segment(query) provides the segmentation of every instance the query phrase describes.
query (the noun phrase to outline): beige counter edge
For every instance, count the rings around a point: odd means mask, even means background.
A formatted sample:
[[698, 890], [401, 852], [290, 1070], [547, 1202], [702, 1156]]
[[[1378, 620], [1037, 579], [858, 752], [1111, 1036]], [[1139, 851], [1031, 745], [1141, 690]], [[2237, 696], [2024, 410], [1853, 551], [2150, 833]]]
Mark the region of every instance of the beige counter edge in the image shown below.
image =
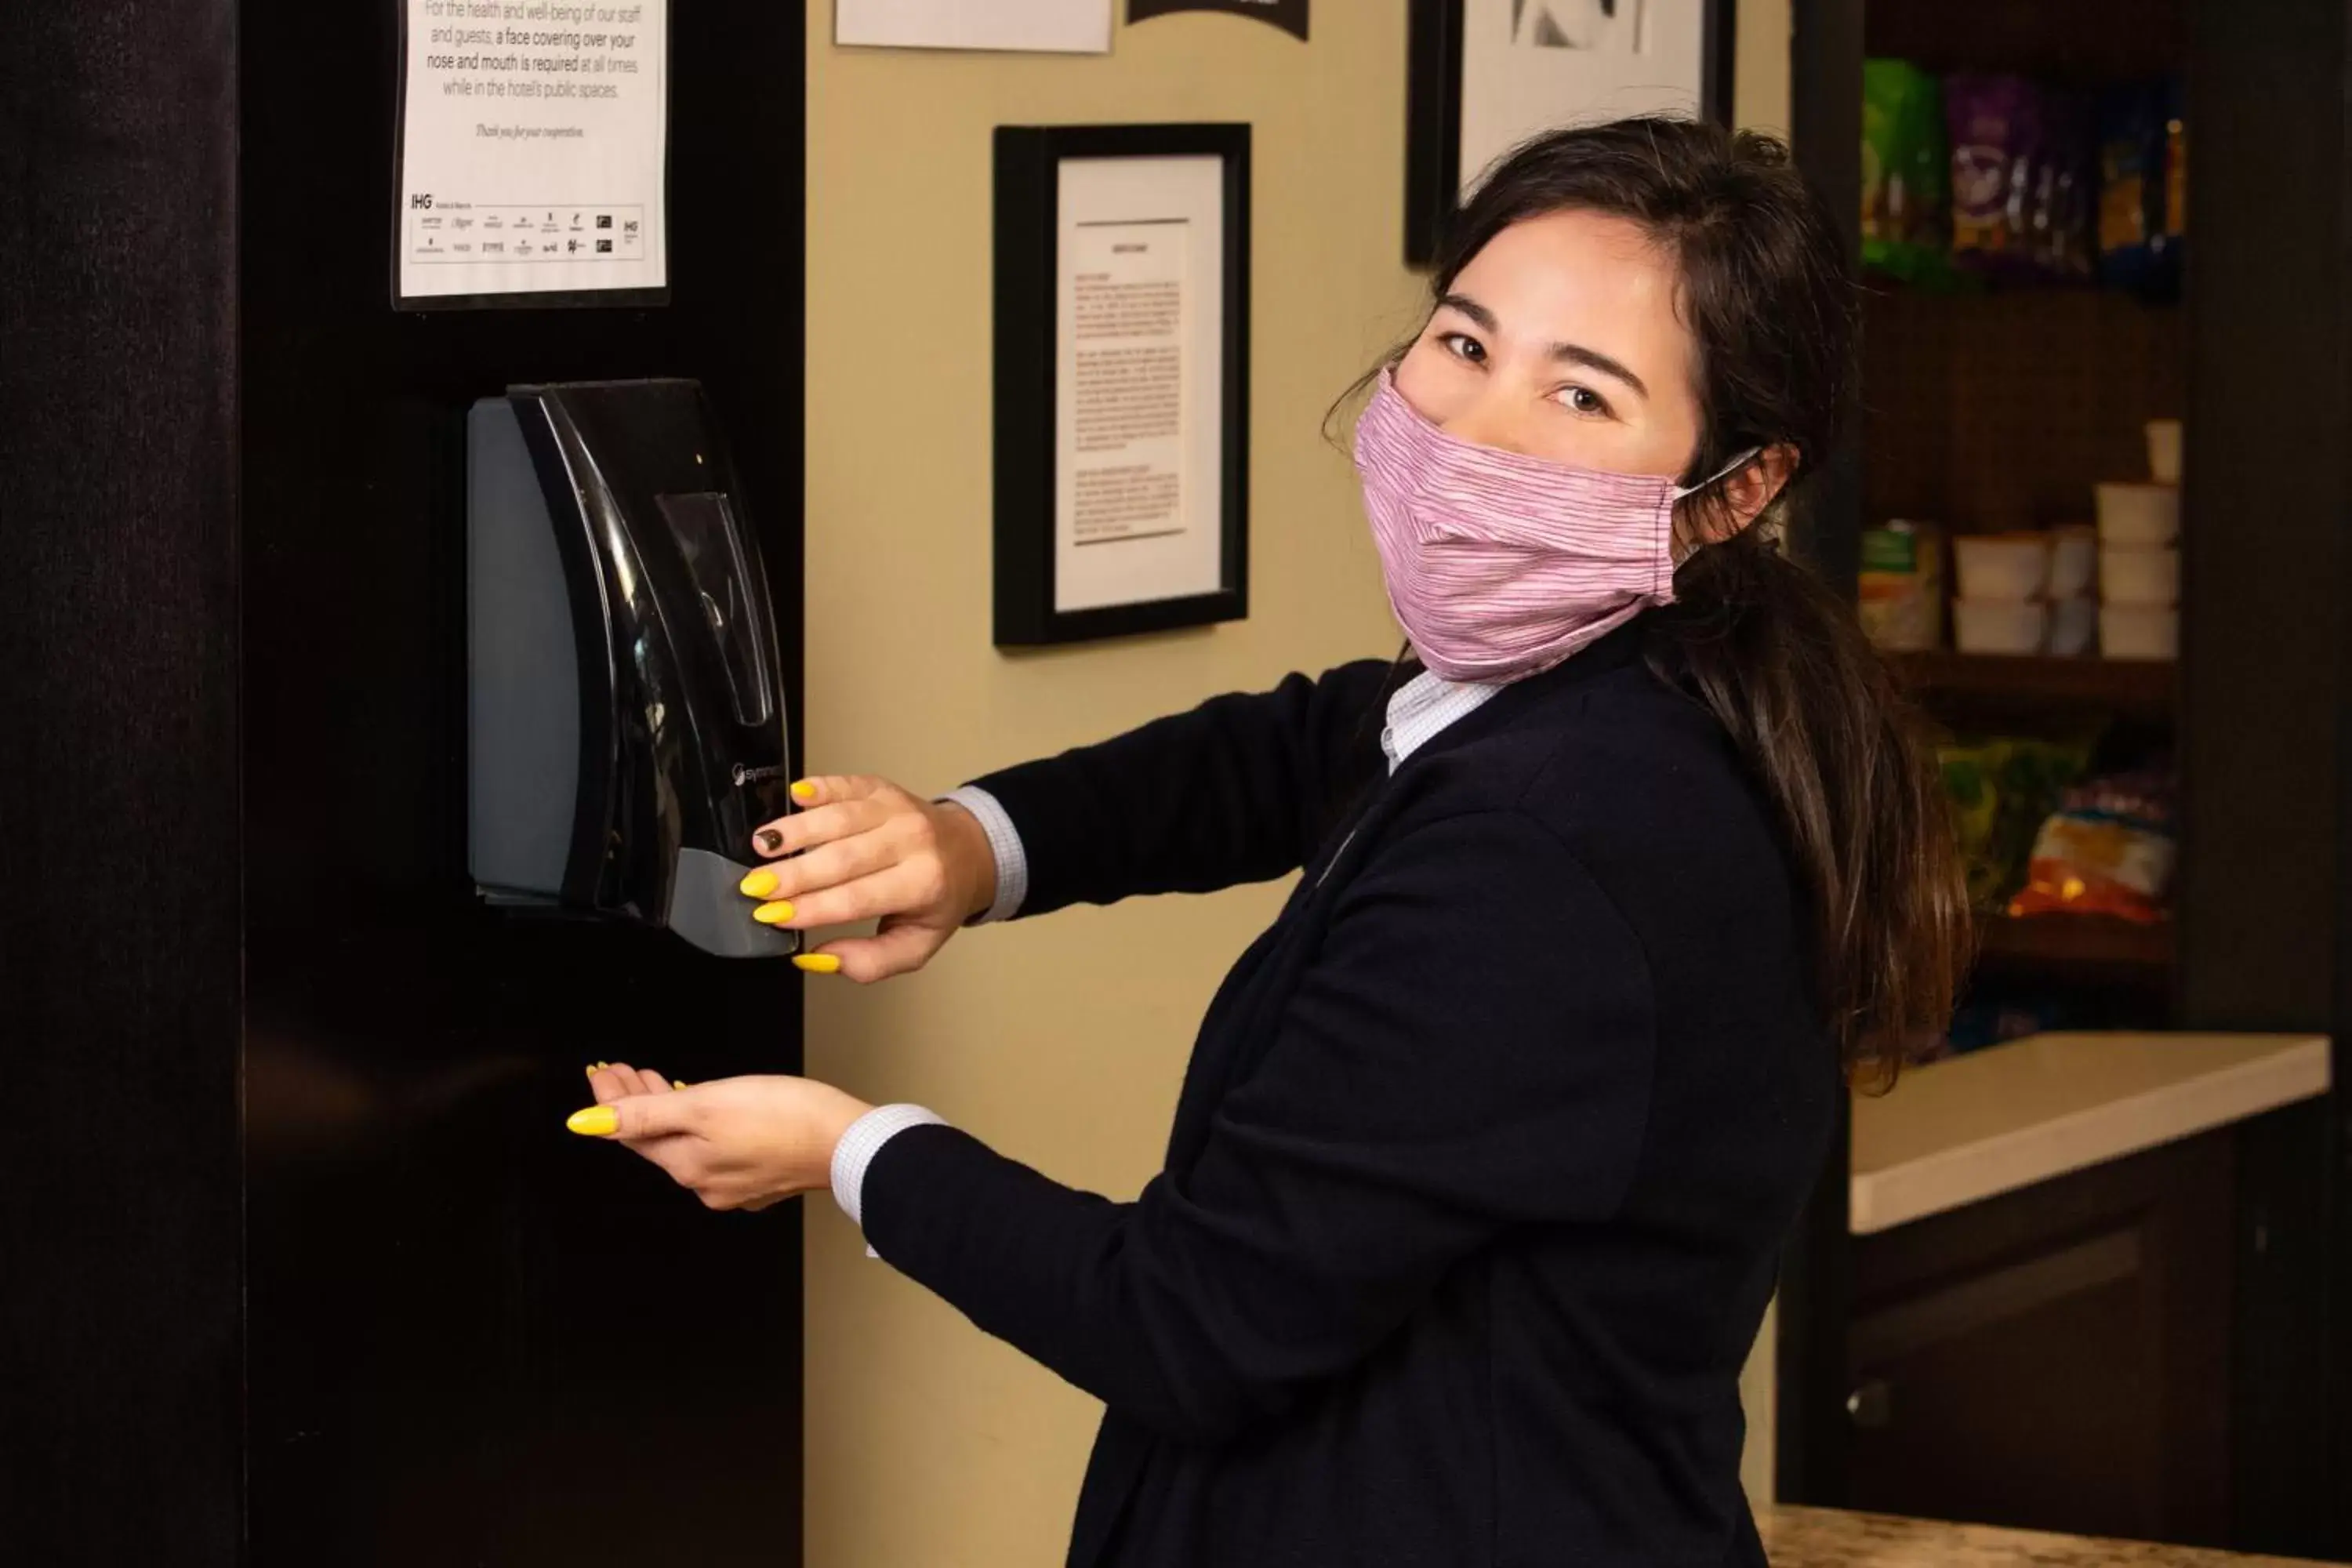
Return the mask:
[[2323, 1037], [2284, 1037], [2277, 1053], [2198, 1075], [1851, 1178], [1849, 1231], [1867, 1235], [2244, 1119], [2326, 1091], [2329, 1084], [2329, 1042]]

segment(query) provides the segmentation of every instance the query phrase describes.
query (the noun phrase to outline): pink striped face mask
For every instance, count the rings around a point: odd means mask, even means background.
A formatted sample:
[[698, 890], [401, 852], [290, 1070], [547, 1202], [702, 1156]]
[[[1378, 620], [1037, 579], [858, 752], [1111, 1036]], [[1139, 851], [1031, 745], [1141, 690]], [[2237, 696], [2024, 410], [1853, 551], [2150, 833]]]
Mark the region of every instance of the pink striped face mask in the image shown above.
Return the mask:
[[1584, 468], [1469, 443], [1448, 435], [1410, 405], [1385, 370], [1355, 433], [1354, 455], [1391, 606], [1424, 666], [1445, 679], [1496, 682], [1516, 679], [1558, 664], [1646, 610], [1674, 601], [1674, 505], [1753, 458], [1748, 452], [1699, 486], [1676, 488], [1671, 479]]

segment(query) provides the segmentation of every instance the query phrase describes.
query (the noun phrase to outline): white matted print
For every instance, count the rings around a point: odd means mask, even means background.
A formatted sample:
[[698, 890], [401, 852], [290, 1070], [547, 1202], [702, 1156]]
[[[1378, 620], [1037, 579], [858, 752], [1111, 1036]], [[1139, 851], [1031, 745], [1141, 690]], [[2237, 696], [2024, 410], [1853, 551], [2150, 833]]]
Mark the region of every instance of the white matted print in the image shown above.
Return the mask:
[[1110, 50], [1114, 0], [835, 0], [835, 43], [844, 46], [1106, 54]]
[[1526, 138], [1567, 123], [1656, 112], [1696, 114], [1701, 111], [1707, 60], [1707, 0], [1463, 0], [1460, 104], [1459, 190], [1465, 196], [1489, 165]]
[[1202, 156], [1067, 158], [1059, 163], [1056, 326], [1054, 614], [1213, 595], [1224, 580], [1222, 478], [1226, 160]]

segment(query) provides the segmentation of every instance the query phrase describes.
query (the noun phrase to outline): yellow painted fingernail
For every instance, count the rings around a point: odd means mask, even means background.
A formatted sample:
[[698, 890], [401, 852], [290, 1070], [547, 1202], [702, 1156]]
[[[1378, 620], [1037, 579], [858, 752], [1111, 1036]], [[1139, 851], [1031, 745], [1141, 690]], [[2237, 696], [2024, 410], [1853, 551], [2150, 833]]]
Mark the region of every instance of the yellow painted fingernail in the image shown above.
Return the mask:
[[764, 899], [775, 891], [779, 884], [777, 877], [771, 871], [761, 869], [749, 873], [740, 884], [740, 891], [745, 896], [755, 899]]
[[793, 956], [792, 962], [798, 968], [806, 973], [817, 974], [836, 974], [841, 967], [841, 961], [837, 956], [830, 954], [801, 954]]
[[785, 923], [793, 919], [795, 912], [793, 905], [788, 901], [780, 900], [763, 904], [753, 911], [753, 918], [760, 922], [773, 925]]
[[584, 1072], [587, 1077], [593, 1078], [594, 1074], [600, 1068], [594, 1064], [590, 1064], [584, 1068]]
[[790, 787], [790, 792], [795, 799], [804, 804], [813, 802], [816, 799], [818, 793], [816, 786], [811, 782], [803, 780], [793, 784]]
[[675, 1089], [683, 1090], [688, 1087], [686, 1081], [682, 1079], [674, 1079], [672, 1085]]
[[616, 1111], [611, 1106], [595, 1106], [578, 1110], [568, 1119], [566, 1125], [570, 1131], [586, 1137], [612, 1137], [617, 1131], [618, 1120]]

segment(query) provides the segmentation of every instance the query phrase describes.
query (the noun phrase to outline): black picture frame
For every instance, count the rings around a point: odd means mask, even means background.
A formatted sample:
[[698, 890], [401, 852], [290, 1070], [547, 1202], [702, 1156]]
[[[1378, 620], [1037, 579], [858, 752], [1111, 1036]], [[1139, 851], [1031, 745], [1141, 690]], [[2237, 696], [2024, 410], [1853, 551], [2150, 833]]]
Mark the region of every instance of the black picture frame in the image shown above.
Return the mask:
[[[1248, 384], [1251, 128], [1244, 122], [1073, 126], [999, 126], [994, 136], [994, 330], [993, 641], [1004, 647], [1047, 646], [1235, 621], [1247, 616]], [[1221, 560], [1218, 588], [1209, 593], [1069, 612], [1055, 609], [1055, 445], [1059, 170], [1064, 160], [1215, 156], [1223, 163], [1220, 399], [1221, 467], [1217, 486]]]
[[[1498, 3], [1502, 0], [1410, 0], [1409, 15], [1404, 252], [1407, 265], [1424, 268], [1434, 262], [1444, 230], [1457, 210], [1462, 178], [1461, 148], [1465, 23], [1469, 5]], [[1704, 6], [1700, 112], [1717, 123], [1732, 122], [1737, 0], [1697, 0]]]

